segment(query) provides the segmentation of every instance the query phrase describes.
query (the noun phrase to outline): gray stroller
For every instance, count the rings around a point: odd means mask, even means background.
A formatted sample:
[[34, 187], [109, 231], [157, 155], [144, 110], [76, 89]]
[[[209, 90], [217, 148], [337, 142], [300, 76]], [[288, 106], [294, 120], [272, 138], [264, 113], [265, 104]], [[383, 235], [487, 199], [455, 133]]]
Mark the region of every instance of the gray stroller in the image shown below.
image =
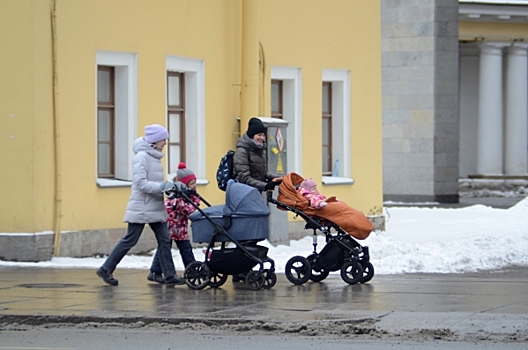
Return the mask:
[[[236, 275], [247, 273], [245, 280], [250, 289], [256, 290], [273, 288], [277, 280], [274, 261], [267, 256], [268, 248], [257, 244], [257, 242], [267, 239], [269, 235], [269, 226], [268, 222], [270, 211], [257, 189], [240, 183], [232, 182], [226, 187], [226, 204], [207, 207], [203, 209], [196, 206], [197, 211], [190, 215], [193, 243], [208, 243], [205, 255], [205, 262], [196, 261], [188, 265], [184, 273], [187, 285], [192, 289], [198, 290], [209, 286], [215, 288], [222, 286], [226, 281], [229, 275]], [[193, 203], [184, 191], [179, 194], [189, 202]], [[226, 244], [232, 242], [234, 247]], [[214, 245], [220, 243], [219, 247]]]

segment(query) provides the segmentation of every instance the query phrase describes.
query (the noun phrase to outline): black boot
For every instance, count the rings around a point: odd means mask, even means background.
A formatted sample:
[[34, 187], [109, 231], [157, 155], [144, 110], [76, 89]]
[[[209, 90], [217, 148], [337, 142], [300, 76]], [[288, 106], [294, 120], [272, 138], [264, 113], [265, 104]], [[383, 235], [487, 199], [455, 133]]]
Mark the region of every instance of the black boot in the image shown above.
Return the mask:
[[156, 282], [160, 284], [165, 284], [165, 280], [162, 274], [158, 274], [151, 272], [150, 271], [147, 277], [147, 281], [148, 280], [152, 282]]
[[96, 273], [97, 275], [102, 278], [104, 282], [108, 284], [113, 286], [117, 286], [118, 284], [118, 280], [114, 278], [113, 277], [111, 273], [109, 273], [101, 267], [96, 271]]

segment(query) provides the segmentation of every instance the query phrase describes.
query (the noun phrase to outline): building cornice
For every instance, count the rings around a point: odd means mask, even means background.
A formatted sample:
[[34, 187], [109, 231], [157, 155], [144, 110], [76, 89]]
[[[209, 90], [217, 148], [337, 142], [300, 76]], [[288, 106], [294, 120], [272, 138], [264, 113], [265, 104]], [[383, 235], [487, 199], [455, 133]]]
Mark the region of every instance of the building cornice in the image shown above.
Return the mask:
[[492, 2], [481, 2], [459, 1], [459, 21], [472, 21], [495, 22], [503, 22], [528, 23], [528, 1], [515, 1], [503, 2], [492, 4]]

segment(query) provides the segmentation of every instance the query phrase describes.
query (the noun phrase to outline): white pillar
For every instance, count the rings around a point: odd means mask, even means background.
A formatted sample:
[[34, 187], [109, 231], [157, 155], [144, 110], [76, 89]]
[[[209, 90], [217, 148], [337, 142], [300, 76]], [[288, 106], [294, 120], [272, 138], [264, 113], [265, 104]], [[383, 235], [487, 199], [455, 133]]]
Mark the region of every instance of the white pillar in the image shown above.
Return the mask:
[[502, 43], [485, 42], [480, 45], [479, 93], [478, 114], [477, 149], [477, 173], [480, 175], [502, 175], [503, 156], [503, 112], [502, 89], [502, 48], [508, 44]]
[[504, 158], [504, 170], [506, 175], [527, 175], [528, 141], [528, 65], [527, 54], [528, 44], [520, 43], [515, 43], [507, 49], [507, 61], [505, 107]]

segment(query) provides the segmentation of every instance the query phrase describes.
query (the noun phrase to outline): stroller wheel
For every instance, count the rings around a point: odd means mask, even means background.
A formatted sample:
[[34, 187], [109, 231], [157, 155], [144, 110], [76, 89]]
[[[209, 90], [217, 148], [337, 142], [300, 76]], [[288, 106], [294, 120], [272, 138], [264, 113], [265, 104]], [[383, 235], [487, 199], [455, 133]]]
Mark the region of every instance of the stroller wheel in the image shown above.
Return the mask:
[[247, 274], [246, 278], [246, 282], [250, 288], [251, 289], [255, 291], [262, 289], [264, 287], [265, 281], [264, 275], [258, 271], [251, 271]]
[[316, 271], [312, 269], [310, 279], [311, 280], [315, 282], [320, 282], [327, 278], [329, 274], [329, 271], [327, 270], [322, 269], [321, 271]]
[[294, 256], [286, 262], [285, 270], [285, 274], [287, 278], [290, 282], [294, 284], [299, 285], [303, 284], [308, 281], [311, 275], [311, 267], [309, 261], [305, 258], [301, 256]]
[[307, 259], [312, 267], [310, 279], [311, 280], [315, 282], [319, 282], [323, 280], [328, 277], [330, 270], [320, 269], [320, 271], [317, 271], [314, 267], [318, 258], [318, 254], [311, 254], [311, 255], [307, 257]]
[[265, 269], [263, 272], [265, 282], [263, 287], [266, 289], [270, 289], [271, 288], [275, 285], [277, 281], [277, 277], [275, 273], [275, 272], [268, 270], [270, 269]]
[[351, 261], [347, 261], [342, 265], [341, 270], [341, 277], [346, 283], [351, 284], [356, 284], [362, 280], [363, 276], [363, 269], [362, 265], [358, 262]]
[[213, 288], [217, 288], [221, 286], [227, 281], [228, 277], [228, 275], [223, 273], [215, 272], [211, 272], [211, 278], [210, 276], [209, 286]]
[[190, 288], [194, 290], [198, 290], [202, 289], [206, 287], [210, 281], [210, 270], [208, 266], [203, 262], [195, 261], [188, 265], [184, 273], [184, 278], [186, 279], [186, 283]]
[[374, 269], [373, 265], [369, 262], [363, 266], [363, 276], [360, 282], [362, 283], [366, 283], [370, 281], [373, 278], [374, 274]]

